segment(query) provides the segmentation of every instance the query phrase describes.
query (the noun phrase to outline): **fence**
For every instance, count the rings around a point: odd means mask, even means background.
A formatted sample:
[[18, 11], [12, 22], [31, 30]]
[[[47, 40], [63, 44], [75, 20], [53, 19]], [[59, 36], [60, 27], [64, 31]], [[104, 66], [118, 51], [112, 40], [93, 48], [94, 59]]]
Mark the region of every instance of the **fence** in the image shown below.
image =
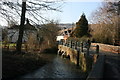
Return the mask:
[[66, 43], [62, 41], [60, 41], [58, 47], [58, 54], [63, 55], [61, 56], [66, 57], [70, 56], [71, 59], [73, 56], [76, 56], [76, 62], [71, 60], [73, 62], [77, 64], [78, 67], [79, 65], [79, 57], [81, 53], [84, 53], [84, 55], [89, 56], [91, 55], [89, 49], [90, 51], [90, 47], [96, 47], [96, 53], [98, 56], [99, 52], [99, 45], [94, 46], [90, 46], [91, 44], [86, 42], [82, 43], [84, 42], [69, 41], [66, 42]]
[[[65, 43], [62, 41], [60, 43], [59, 41], [58, 50], [58, 54], [62, 55], [62, 56], [64, 55], [68, 57], [69, 54], [69, 56], [71, 61], [75, 63], [76, 63], [77, 66], [81, 66], [82, 70], [85, 71], [86, 71], [87, 67], [90, 66], [92, 66], [91, 71], [87, 78], [87, 80], [93, 79], [91, 78], [98, 79], [103, 78], [104, 66], [104, 62], [105, 58], [104, 55], [100, 55], [99, 52], [99, 45], [90, 46], [92, 45], [90, 43], [86, 43], [80, 42], [82, 43], [74, 41], [73, 43], [73, 41], [69, 41]], [[88, 57], [92, 57], [93, 60], [92, 65], [90, 64], [91, 65], [87, 65], [91, 62], [87, 62], [87, 60]], [[90, 51], [91, 46], [93, 49], [93, 47], [96, 48], [95, 54], [91, 54]], [[72, 58], [73, 56], [75, 59], [74, 60], [70, 58]], [[75, 57], [74, 56], [74, 54], [77, 56]], [[84, 64], [85, 62], [86, 60], [86, 64]], [[84, 57], [79, 56], [81, 55]], [[86, 57], [84, 56], [87, 56], [87, 58]]]

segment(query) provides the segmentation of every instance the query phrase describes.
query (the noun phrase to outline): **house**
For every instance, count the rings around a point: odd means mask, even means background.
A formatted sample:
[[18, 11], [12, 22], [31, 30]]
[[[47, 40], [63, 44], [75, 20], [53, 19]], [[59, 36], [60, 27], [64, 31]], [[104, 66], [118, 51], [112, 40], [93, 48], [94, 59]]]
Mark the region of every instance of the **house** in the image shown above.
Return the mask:
[[[8, 28], [7, 27], [8, 35], [8, 41], [12, 43], [16, 43], [18, 39], [19, 31], [19, 25], [14, 25], [12, 26]], [[35, 27], [29, 23], [28, 19], [26, 24], [25, 24], [23, 37], [22, 42], [26, 42], [28, 39], [29, 35], [34, 35], [35, 38], [37, 34], [36, 31], [37, 33], [37, 31]]]
[[64, 39], [64, 36], [57, 36], [57, 37], [56, 41], [60, 41], [60, 40]]
[[[65, 29], [59, 31], [58, 34], [59, 36], [57, 38], [60, 36], [62, 37], [60, 38], [65, 40], [65, 41], [70, 37], [72, 32], [74, 31], [76, 27], [74, 27]], [[60, 41], [60, 40], [59, 39], [59, 41]]]

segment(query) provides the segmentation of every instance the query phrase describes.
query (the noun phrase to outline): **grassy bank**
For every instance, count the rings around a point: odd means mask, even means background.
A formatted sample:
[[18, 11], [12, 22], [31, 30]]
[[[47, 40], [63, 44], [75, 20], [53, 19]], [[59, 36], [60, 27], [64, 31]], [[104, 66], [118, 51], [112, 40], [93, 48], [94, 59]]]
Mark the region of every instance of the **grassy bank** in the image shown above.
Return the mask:
[[23, 55], [24, 54], [14, 54], [14, 52], [6, 51], [3, 50], [2, 53], [2, 77], [5, 78], [15, 78], [23, 75], [33, 71], [41, 67], [47, 63], [48, 61], [40, 57], [41, 56], [37, 54], [27, 53]]

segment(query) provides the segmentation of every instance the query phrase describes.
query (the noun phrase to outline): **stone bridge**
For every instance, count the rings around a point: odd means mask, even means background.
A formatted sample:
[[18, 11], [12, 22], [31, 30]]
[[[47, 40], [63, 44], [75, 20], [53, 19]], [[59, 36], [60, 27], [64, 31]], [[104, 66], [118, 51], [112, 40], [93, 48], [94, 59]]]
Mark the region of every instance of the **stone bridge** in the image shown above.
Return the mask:
[[[84, 46], [83, 43], [71, 42], [70, 43], [66, 43], [60, 44], [58, 46], [58, 54], [62, 56], [62, 57], [66, 57], [70, 59], [71, 63], [72, 62], [81, 68], [81, 70], [83, 70], [85, 72], [91, 70], [91, 71], [88, 76], [87, 79], [88, 80], [92, 78], [97, 78], [95, 79], [99, 78], [103, 78], [104, 67], [104, 63], [105, 59], [104, 55], [99, 55], [99, 45], [90, 46], [90, 44], [86, 43]], [[90, 52], [93, 51], [89, 49], [92, 48], [90, 49], [94, 48], [95, 51], [94, 52]]]
[[66, 57], [70, 59], [70, 61], [75, 62], [73, 63], [77, 64], [76, 57], [77, 59], [77, 50], [69, 47], [67, 46], [62, 45], [58, 45], [58, 50], [59, 48], [58, 53], [60, 55], [62, 55], [62, 57]]
[[[66, 57], [70, 59], [70, 61], [74, 63], [82, 69], [80, 70], [87, 71], [88, 69], [92, 69], [91, 70], [88, 76], [87, 75], [87, 80], [91, 80], [91, 78], [93, 78], [97, 80], [99, 79], [106, 78], [106, 77], [109, 78], [109, 77], [113, 79], [118, 79], [119, 77], [120, 64], [119, 66], [117, 63], [119, 61], [118, 57], [120, 57], [119, 54], [115, 54], [118, 53], [119, 53], [120, 46], [112, 46], [103, 44], [95, 43], [91, 43], [91, 47], [88, 43], [84, 45], [82, 44], [84, 43], [71, 42], [67, 42], [69, 43], [60, 43], [58, 46], [58, 54], [62, 56], [62, 57]], [[106, 50], [111, 52], [104, 52], [107, 51]], [[114, 62], [114, 66], [113, 64], [112, 62]], [[91, 68], [88, 66], [92, 66]], [[117, 70], [118, 68], [118, 72]], [[114, 58], [116, 59], [113, 59]]]
[[[66, 57], [70, 59], [70, 61], [78, 65], [81, 64], [77, 62], [81, 62], [76, 59], [78, 58], [82, 55], [85, 56], [85, 55], [89, 56], [90, 55], [95, 55], [93, 54], [89, 54], [90, 44], [86, 43], [84, 46], [83, 43], [73, 42], [66, 42], [68, 43], [63, 43], [58, 45], [58, 54], [62, 56], [62, 57]], [[98, 55], [99, 51], [99, 46], [98, 45], [96, 46], [91, 46], [94, 47], [96, 48], [96, 52]]]

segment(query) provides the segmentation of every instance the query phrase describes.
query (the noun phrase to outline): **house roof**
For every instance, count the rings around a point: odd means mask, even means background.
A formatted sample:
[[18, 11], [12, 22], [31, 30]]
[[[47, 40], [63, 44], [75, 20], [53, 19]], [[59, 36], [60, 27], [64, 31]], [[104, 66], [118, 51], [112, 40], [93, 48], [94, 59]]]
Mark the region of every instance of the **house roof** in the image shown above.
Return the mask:
[[60, 35], [62, 34], [66, 31], [69, 31], [71, 34], [75, 29], [77, 27], [72, 27], [74, 28], [69, 28], [61, 30], [57, 33]]
[[[27, 30], [36, 30], [35, 26], [34, 26], [29, 23], [27, 23], [26, 25], [25, 23], [24, 29]], [[14, 25], [9, 28], [7, 29], [19, 29], [20, 25]]]

